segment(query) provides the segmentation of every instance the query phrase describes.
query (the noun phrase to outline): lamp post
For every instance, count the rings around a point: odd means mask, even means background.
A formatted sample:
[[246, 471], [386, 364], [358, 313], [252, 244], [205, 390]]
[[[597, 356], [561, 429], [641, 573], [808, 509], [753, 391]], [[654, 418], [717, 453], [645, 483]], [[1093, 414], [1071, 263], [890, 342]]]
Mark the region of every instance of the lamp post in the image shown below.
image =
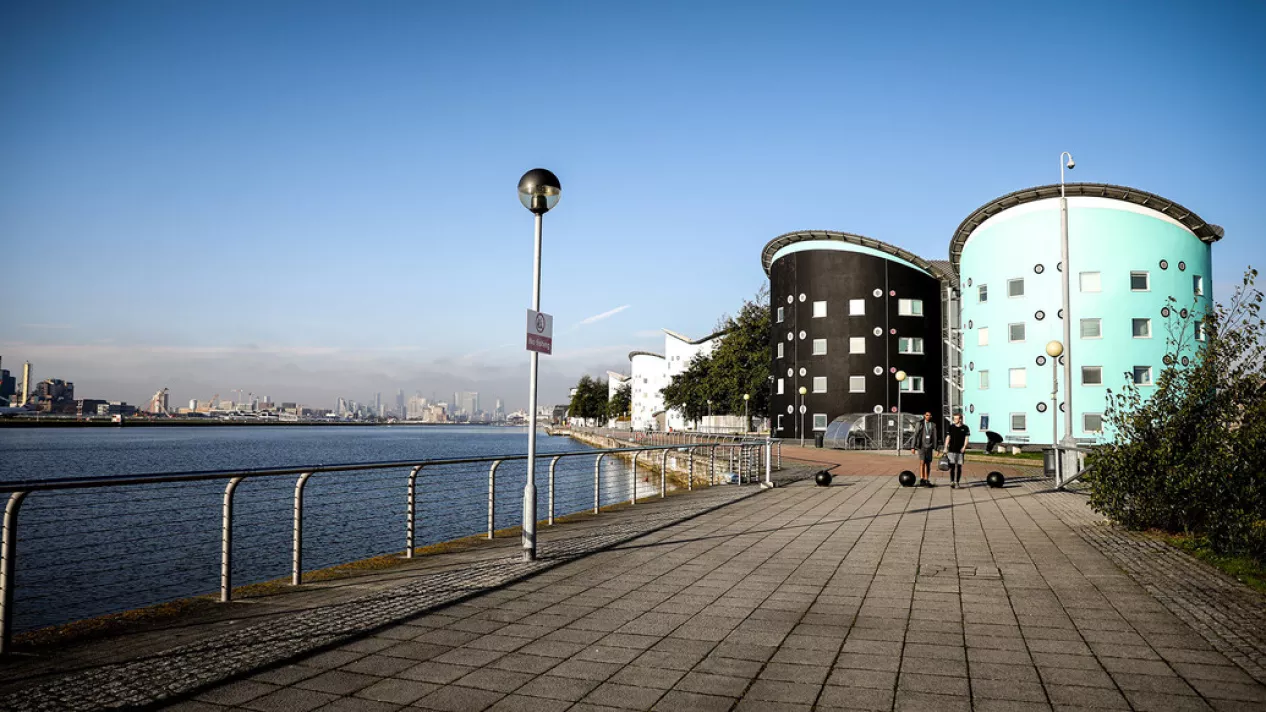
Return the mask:
[[712, 406], [712, 400], [707, 398], [708, 412], [708, 419], [707, 424], [705, 427], [705, 432], [710, 432], [711, 428]]
[[1072, 392], [1071, 326], [1072, 317], [1070, 307], [1070, 276], [1072, 272], [1069, 257], [1068, 208], [1065, 192], [1064, 177], [1065, 167], [1071, 171], [1076, 165], [1070, 153], [1064, 151], [1060, 156], [1060, 224], [1061, 234], [1063, 337], [1062, 351], [1064, 360], [1065, 390], [1064, 400], [1066, 411], [1064, 435], [1061, 445], [1069, 454], [1076, 445], [1073, 435], [1073, 418], [1074, 410]]
[[907, 378], [906, 372], [902, 371], [898, 371], [895, 375], [898, 385], [897, 429], [896, 445], [895, 454], [899, 456], [901, 451], [902, 427], [901, 419], [902, 415], [901, 400], [902, 389], [904, 382]]
[[804, 385], [799, 388], [799, 392], [801, 399], [801, 404], [799, 409], [800, 419], [799, 427], [800, 441], [800, 446], [804, 448], [804, 429], [803, 427], [804, 415], [807, 409], [804, 402], [807, 389]]
[[748, 402], [750, 399], [750, 394], [744, 392], [743, 396], [744, 406], [744, 434], [747, 434], [750, 430], [750, 422], [748, 414]]
[[[535, 229], [532, 310], [540, 312], [540, 289], [543, 215], [555, 206], [560, 198], [561, 188], [558, 178], [551, 172], [545, 169], [538, 168], [529, 171], [523, 175], [518, 185], [519, 200], [535, 217]], [[522, 540], [523, 558], [526, 562], [537, 559], [536, 540], [536, 499], [535, 470], [537, 414], [538, 352], [532, 351], [530, 355], [529, 400], [529, 432], [527, 472], [523, 501]]]
[[1060, 460], [1058, 446], [1058, 376], [1059, 356], [1065, 351], [1061, 341], [1053, 340], [1046, 345], [1045, 350], [1052, 360], [1052, 391], [1051, 395], [1052, 405], [1052, 447], [1056, 449], [1055, 465], [1056, 469], [1056, 481], [1059, 482]]

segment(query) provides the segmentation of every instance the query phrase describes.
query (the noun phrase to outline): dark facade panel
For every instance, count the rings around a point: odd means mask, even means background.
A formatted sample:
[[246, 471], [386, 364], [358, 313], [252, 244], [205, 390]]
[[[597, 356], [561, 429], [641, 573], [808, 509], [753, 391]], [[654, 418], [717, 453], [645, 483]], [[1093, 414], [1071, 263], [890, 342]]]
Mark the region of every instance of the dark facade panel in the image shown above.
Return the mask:
[[[900, 410], [909, 413], [932, 412], [939, 422], [943, 398], [941, 361], [942, 287], [940, 280], [894, 260], [860, 252], [822, 249], [793, 252], [774, 261], [770, 269], [773, 330], [771, 421], [775, 437], [801, 437], [800, 387], [805, 386], [804, 437], [811, 437], [814, 431], [813, 415], [826, 414], [826, 423], [843, 414], [874, 412], [876, 405], [890, 413], [898, 406], [896, 372], [900, 370], [923, 379], [923, 393], [903, 392]], [[923, 339], [923, 355], [899, 353], [899, 339], [915, 337]], [[899, 306], [902, 299], [921, 300], [922, 316], [901, 315]], [[850, 300], [863, 300], [865, 315], [850, 315]], [[863, 338], [865, 353], [850, 353], [850, 339]], [[852, 376], [864, 376], [864, 392], [853, 392], [850, 381]], [[815, 339], [826, 339], [826, 355], [813, 355], [813, 347]], [[814, 318], [814, 302], [826, 301], [826, 316]], [[814, 392], [814, 378], [826, 377], [826, 392]], [[778, 378], [783, 380], [783, 393], [778, 393]], [[778, 308], [783, 308], [783, 321], [778, 321]], [[782, 344], [783, 356], [778, 358], [778, 344]]]

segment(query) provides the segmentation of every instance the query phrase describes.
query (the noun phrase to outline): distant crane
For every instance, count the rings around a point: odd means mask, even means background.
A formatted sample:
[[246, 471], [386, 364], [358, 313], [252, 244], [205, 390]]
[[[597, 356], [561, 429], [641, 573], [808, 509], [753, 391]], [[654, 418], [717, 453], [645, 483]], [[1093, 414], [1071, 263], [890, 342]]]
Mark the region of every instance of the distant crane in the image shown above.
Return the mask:
[[210, 412], [215, 406], [218, 400], [219, 395], [217, 392], [208, 402], [199, 405], [197, 409], [198, 412]]
[[153, 395], [144, 408], [145, 411], [154, 414], [160, 414], [164, 415], [168, 414], [168, 389], [164, 387]]

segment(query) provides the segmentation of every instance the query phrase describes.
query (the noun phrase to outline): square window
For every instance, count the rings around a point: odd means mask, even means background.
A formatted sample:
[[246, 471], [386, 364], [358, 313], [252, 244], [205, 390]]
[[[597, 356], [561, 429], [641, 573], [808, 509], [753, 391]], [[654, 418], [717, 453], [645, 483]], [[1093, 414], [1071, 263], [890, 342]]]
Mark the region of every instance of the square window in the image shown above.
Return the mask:
[[813, 318], [822, 318], [827, 316], [827, 301], [815, 301], [813, 304], [813, 312], [812, 314]]
[[778, 359], [784, 358], [784, 342], [778, 342], [776, 352]]
[[858, 316], [865, 315], [865, 301], [862, 299], [851, 299], [849, 302], [849, 316]]
[[780, 395], [784, 394], [784, 389], [785, 383], [783, 378], [779, 378], [777, 381], [777, 387], [776, 394]]
[[989, 389], [989, 370], [983, 370], [979, 372], [979, 390], [985, 390]]
[[1083, 431], [1088, 432], [1100, 433], [1103, 431], [1102, 414], [1098, 413], [1083, 413]]
[[1080, 282], [1080, 291], [1085, 292], [1101, 292], [1101, 274], [1098, 272], [1083, 272], [1079, 274]]
[[1022, 413], [1012, 413], [1010, 416], [1010, 429], [1014, 432], [1024, 432], [1027, 428], [1026, 414]]
[[908, 299], [898, 299], [899, 316], [923, 316], [923, 305], [922, 300]]
[[1149, 273], [1145, 271], [1139, 272], [1130, 272], [1130, 279], [1131, 291], [1150, 291], [1150, 284]]
[[1082, 339], [1097, 339], [1102, 338], [1101, 319], [1098, 318], [1080, 319], [1080, 334]]
[[982, 432], [988, 430], [990, 425], [990, 418], [989, 414], [982, 413], [980, 416], [980, 423], [979, 428]]
[[981, 327], [978, 331], [978, 346], [984, 346], [988, 345], [989, 341], [989, 331], [988, 327]]
[[1150, 319], [1146, 318], [1140, 319], [1132, 319], [1132, 332], [1134, 338], [1152, 338], [1150, 324]]
[[1081, 369], [1082, 376], [1081, 381], [1083, 386], [1099, 386], [1103, 385], [1102, 376], [1102, 366], [1083, 366]]
[[1152, 370], [1150, 366], [1135, 366], [1132, 375], [1134, 384], [1142, 386], [1145, 385], [1152, 385]]
[[827, 339], [813, 339], [813, 355], [823, 355], [827, 353]]
[[778, 414], [776, 422], [776, 430], [780, 431], [784, 429], [782, 421], [784, 416], [782, 414]]
[[908, 376], [905, 380], [900, 383], [900, 390], [904, 393], [924, 393], [924, 381], [923, 377], [913, 376]]
[[1203, 281], [1203, 277], [1199, 275], [1193, 275], [1193, 292], [1195, 296], [1200, 296], [1204, 295]]
[[850, 392], [855, 393], [865, 393], [865, 376], [850, 376], [849, 383], [850, 381]]
[[849, 352], [852, 354], [864, 354], [866, 351], [866, 342], [865, 337], [850, 337], [849, 342]]
[[1011, 297], [1023, 297], [1025, 293], [1024, 288], [1024, 278], [1007, 280], [1008, 296]]
[[784, 321], [784, 307], [778, 307], [776, 311], [776, 322], [780, 323]]
[[813, 388], [812, 392], [817, 393], [825, 393], [827, 389], [827, 377], [813, 377]]
[[1202, 342], [1206, 341], [1206, 338], [1204, 326], [1204, 321], [1198, 320], [1194, 322], [1194, 330], [1195, 340], [1198, 342]]
[[919, 355], [923, 354], [924, 340], [920, 337], [903, 337], [899, 339], [899, 353], [904, 354], [912, 354]]
[[1025, 388], [1027, 385], [1027, 372], [1025, 368], [1015, 368], [1009, 370], [1009, 384], [1011, 388]]
[[1025, 333], [1026, 331], [1024, 323], [1009, 324], [1009, 342], [1013, 343], [1025, 341]]
[[813, 429], [816, 431], [823, 431], [827, 429], [827, 414], [815, 413], [813, 416]]
[[978, 303], [986, 303], [988, 300], [988, 292], [986, 284], [981, 284], [978, 288]]

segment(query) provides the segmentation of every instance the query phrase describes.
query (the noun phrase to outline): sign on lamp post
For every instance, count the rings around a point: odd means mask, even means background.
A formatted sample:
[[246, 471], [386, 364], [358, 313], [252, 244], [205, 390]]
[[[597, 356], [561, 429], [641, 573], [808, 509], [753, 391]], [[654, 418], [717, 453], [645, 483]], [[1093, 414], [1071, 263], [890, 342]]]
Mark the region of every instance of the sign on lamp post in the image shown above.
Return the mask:
[[552, 327], [553, 317], [549, 314], [528, 309], [527, 313], [526, 350], [548, 355], [552, 354]]

